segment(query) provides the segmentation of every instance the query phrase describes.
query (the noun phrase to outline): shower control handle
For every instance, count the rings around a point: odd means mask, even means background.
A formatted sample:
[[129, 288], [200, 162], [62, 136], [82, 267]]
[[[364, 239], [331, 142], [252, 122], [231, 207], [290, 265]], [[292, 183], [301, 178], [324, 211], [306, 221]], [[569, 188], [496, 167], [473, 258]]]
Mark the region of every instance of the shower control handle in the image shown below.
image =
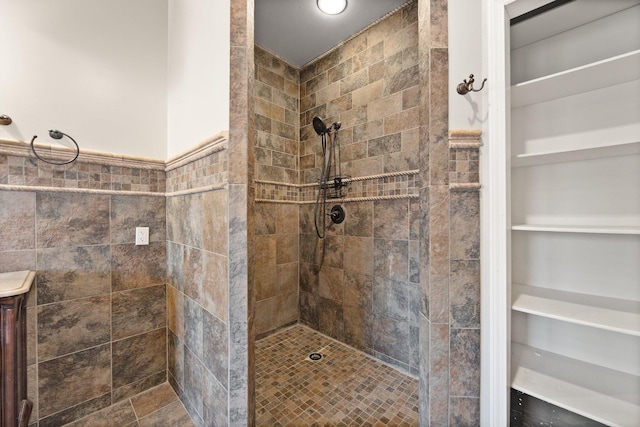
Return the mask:
[[328, 214], [330, 217], [333, 223], [338, 224], [342, 223], [344, 220], [346, 215], [344, 209], [339, 205], [334, 205], [331, 209], [330, 213]]

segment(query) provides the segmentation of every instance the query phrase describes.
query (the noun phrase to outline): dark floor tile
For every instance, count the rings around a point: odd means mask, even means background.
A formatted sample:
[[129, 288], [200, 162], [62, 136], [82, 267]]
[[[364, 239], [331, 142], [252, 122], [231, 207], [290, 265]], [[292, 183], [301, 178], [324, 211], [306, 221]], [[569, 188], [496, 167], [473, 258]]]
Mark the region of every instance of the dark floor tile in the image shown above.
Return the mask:
[[180, 401], [176, 401], [140, 419], [139, 422], [140, 427], [194, 427], [195, 425], [191, 419]]
[[136, 423], [136, 417], [131, 403], [127, 400], [125, 400], [81, 419], [66, 425], [65, 427], [118, 427], [125, 426]]
[[138, 418], [142, 418], [178, 400], [178, 398], [176, 394], [169, 384], [166, 382], [158, 386], [145, 391], [131, 398], [131, 402]]

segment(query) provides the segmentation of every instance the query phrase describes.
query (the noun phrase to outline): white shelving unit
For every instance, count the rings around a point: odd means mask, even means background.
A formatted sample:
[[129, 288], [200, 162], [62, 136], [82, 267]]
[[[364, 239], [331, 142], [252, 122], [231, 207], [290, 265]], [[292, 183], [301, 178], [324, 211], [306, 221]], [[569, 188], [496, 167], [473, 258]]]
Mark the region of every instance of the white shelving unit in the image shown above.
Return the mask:
[[561, 72], [516, 84], [511, 89], [511, 107], [516, 108], [578, 94], [635, 80], [640, 73], [640, 50], [623, 54]]
[[618, 0], [607, 2], [593, 2], [577, 0], [512, 26], [511, 77], [511, 260], [512, 330], [511, 361], [512, 387], [532, 396], [608, 425], [617, 426], [638, 426], [640, 422], [640, 24], [640, 0]]
[[566, 225], [562, 226], [544, 225], [533, 225], [521, 224], [521, 225], [512, 225], [512, 231], [530, 231], [568, 233], [604, 234], [619, 234], [640, 235], [640, 227], [626, 226], [611, 226], [607, 227], [603, 226], [584, 226]]
[[640, 336], [640, 302], [603, 297], [595, 297], [591, 295], [562, 291], [534, 286], [523, 285], [513, 283], [512, 288], [512, 310], [572, 323], [635, 336]]
[[540, 152], [542, 153], [519, 154], [513, 157], [511, 163], [511, 167], [521, 167], [577, 161], [599, 159], [603, 158], [636, 155], [640, 154], [640, 141], [618, 143], [613, 142], [601, 142], [598, 146], [573, 149], [574, 150]]
[[638, 385], [640, 377], [626, 374], [621, 372], [524, 345], [512, 342], [511, 355], [513, 363], [512, 374], [512, 387], [533, 396], [610, 426], [636, 426], [640, 417], [640, 405]]

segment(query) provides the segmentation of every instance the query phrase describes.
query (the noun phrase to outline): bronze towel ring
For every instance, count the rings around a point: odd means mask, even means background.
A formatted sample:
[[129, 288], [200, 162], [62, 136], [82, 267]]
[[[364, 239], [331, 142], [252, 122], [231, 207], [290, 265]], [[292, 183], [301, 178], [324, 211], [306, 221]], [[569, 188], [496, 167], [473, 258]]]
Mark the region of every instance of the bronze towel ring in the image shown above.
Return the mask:
[[60, 140], [64, 135], [71, 140], [75, 146], [75, 153], [74, 157], [70, 160], [61, 162], [55, 162], [42, 158], [36, 151], [34, 146], [34, 142], [38, 135], [34, 135], [30, 143], [31, 149], [35, 156], [40, 160], [47, 163], [54, 165], [62, 165], [69, 164], [73, 162], [78, 158], [79, 154], [79, 146], [75, 140], [69, 135], [58, 130], [49, 130], [49, 136], [54, 139]]

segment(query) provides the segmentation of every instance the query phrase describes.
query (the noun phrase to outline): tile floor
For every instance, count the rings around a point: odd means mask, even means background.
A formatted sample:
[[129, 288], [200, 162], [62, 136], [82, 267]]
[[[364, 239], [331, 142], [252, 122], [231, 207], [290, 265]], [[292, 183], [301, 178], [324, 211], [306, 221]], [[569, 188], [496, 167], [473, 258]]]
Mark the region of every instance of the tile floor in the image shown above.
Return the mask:
[[195, 427], [184, 407], [174, 391], [168, 383], [164, 383], [130, 398], [117, 403], [109, 407], [88, 416], [65, 425], [65, 427]]
[[[292, 426], [296, 427], [315, 426], [418, 426], [418, 381], [362, 353], [302, 325], [295, 325], [256, 342], [256, 426]], [[308, 356], [312, 352], [322, 353], [323, 357], [320, 361], [311, 361]]]

